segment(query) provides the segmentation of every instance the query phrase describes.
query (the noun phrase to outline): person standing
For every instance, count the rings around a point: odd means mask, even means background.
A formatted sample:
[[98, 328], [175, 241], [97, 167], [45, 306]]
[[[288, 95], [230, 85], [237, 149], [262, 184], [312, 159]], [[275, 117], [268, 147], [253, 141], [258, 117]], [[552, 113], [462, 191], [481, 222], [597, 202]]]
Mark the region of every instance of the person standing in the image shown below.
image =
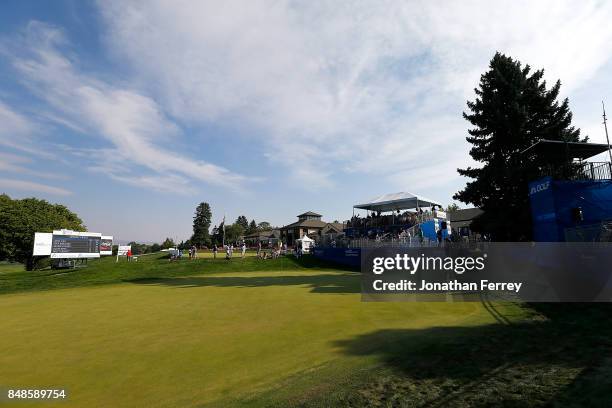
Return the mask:
[[216, 244], [214, 244], [213, 247], [213, 259], [216, 259], [217, 257], [218, 248]]
[[243, 241], [241, 249], [242, 250], [241, 254], [241, 258], [244, 258], [245, 256], [246, 251], [247, 247], [246, 248], [246, 243]]

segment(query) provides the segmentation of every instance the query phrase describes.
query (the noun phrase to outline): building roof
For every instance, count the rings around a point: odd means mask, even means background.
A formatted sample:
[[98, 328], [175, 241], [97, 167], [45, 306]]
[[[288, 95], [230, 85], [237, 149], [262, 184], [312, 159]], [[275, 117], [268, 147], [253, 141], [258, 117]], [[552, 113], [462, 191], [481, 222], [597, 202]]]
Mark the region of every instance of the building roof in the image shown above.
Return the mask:
[[244, 237], [246, 239], [254, 239], [252, 238], [260, 239], [265, 238], [263, 239], [275, 237], [277, 238], [280, 234], [280, 232], [277, 228], [273, 230], [257, 231], [257, 232], [249, 234]]
[[428, 207], [434, 205], [442, 206], [439, 202], [407, 192], [400, 192], [398, 193], [385, 194], [370, 200], [366, 203], [354, 205], [354, 208], [370, 210], [371, 211], [381, 211], [381, 212], [397, 210], [410, 209], [421, 207]]
[[524, 155], [536, 155], [541, 159], [554, 161], [557, 160], [578, 159], [583, 160], [604, 152], [608, 150], [607, 144], [580, 142], [568, 142], [556, 140], [550, 140], [542, 139], [521, 152]]
[[333, 228], [335, 230], [342, 233], [346, 225], [345, 223], [335, 222], [330, 222], [332, 223], [327, 223], [326, 226], [327, 227]]
[[471, 224], [474, 219], [478, 217], [485, 212], [479, 208], [469, 208], [467, 209], [462, 209], [454, 211], [449, 213], [451, 225], [451, 227], [458, 228], [468, 226]]
[[314, 228], [321, 228], [326, 227], [327, 223], [317, 219], [308, 219], [304, 220], [300, 220], [291, 224], [282, 227], [281, 229], [286, 229], [299, 227]]
[[309, 216], [321, 217], [323, 216], [319, 214], [311, 211], [308, 211], [302, 214], [300, 214], [296, 217]]

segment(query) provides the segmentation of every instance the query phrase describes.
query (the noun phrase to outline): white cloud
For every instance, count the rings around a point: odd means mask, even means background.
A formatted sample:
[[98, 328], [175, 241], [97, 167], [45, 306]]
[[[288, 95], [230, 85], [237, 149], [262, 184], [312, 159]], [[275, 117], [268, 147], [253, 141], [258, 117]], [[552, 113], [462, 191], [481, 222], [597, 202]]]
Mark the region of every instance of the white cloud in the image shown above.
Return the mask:
[[181, 194], [188, 195], [195, 194], [196, 190], [185, 177], [175, 176], [146, 176], [134, 177], [111, 174], [111, 177], [115, 180], [131, 185], [165, 193]]
[[[373, 2], [351, 1], [308, 2], [276, 1], [246, 2], [125, 1], [111, 0], [98, 3], [105, 26], [105, 43], [128, 78], [113, 78], [111, 71], [103, 77], [83, 71], [61, 30], [33, 21], [19, 40], [1, 44], [0, 50], [11, 59], [25, 84], [51, 107], [39, 117], [83, 134], [104, 136], [87, 156], [93, 170], [106, 172], [117, 181], [155, 188], [157, 182], [181, 190], [182, 180], [195, 180], [239, 188], [247, 183], [246, 177], [221, 166], [191, 158], [171, 148], [185, 136], [180, 128], [212, 123], [231, 124], [244, 131], [237, 138], [254, 138], [246, 143], [264, 144], [267, 159], [284, 167], [295, 179], [309, 181], [299, 187], [329, 188], [339, 174], [373, 174], [402, 189], [460, 181], [454, 169], [469, 164], [465, 137], [467, 123], [459, 116], [493, 53], [499, 50], [547, 71], [547, 79], [563, 79], [563, 92], [570, 95], [593, 77], [612, 55], [612, 4], [599, 2], [520, 1], [502, 4], [480, 1], [454, 2]], [[12, 124], [0, 132], [0, 143], [15, 143], [5, 129], [20, 129], [25, 139], [29, 124], [0, 104], [0, 119]]]
[[[33, 157], [38, 160], [43, 159], [52, 159], [53, 155], [41, 149], [43, 145], [37, 137], [37, 128], [35, 124], [19, 113], [14, 111], [7, 105], [0, 101], [0, 147], [5, 148], [2, 150], [11, 150], [17, 153], [10, 153], [7, 151], [0, 151], [0, 174], [9, 173], [17, 174], [23, 176], [31, 176], [37, 179], [66, 179], [65, 175], [60, 174], [50, 171], [38, 171], [31, 168], [35, 163]], [[57, 190], [53, 187], [48, 188], [56, 192], [63, 189]]]
[[[81, 71], [75, 61], [60, 50], [68, 43], [61, 30], [38, 22], [30, 22], [24, 35], [11, 47], [5, 47], [4, 53], [8, 55], [24, 84], [35, 94], [45, 101], [53, 111], [43, 115], [49, 120], [89, 134], [103, 136], [106, 142], [97, 141], [96, 146], [112, 146], [103, 149], [105, 154], [96, 156], [107, 160], [93, 167], [107, 167], [115, 180], [125, 181], [133, 184], [131, 180], [140, 179], [139, 186], [152, 187], [156, 178], [161, 181], [176, 180], [179, 176], [237, 189], [243, 185], [247, 178], [223, 167], [199, 160], [195, 160], [174, 151], [171, 146], [182, 136], [179, 127], [164, 114], [154, 100], [134, 90], [116, 86]], [[122, 168], [128, 174], [120, 174], [109, 165], [118, 162], [122, 163]]]
[[[309, 184], [331, 187], [335, 175], [343, 171], [380, 174], [404, 187], [418, 183], [441, 164], [455, 175], [454, 168], [467, 163], [465, 137], [467, 125], [459, 115], [496, 49], [528, 62], [535, 68], [546, 67], [548, 79], [562, 78], [566, 93], [581, 86], [607, 61], [612, 50], [612, 4], [596, 2], [523, 1], [515, 2], [366, 2], [356, 1], [302, 2], [280, 1], [247, 2], [117, 1], [98, 2], [107, 26], [106, 42], [119, 61], [129, 62], [139, 86], [155, 94], [163, 109], [179, 120], [192, 124], [217, 121], [240, 122], [269, 147], [269, 158], [286, 166], [299, 180], [308, 175]], [[398, 166], [413, 169], [404, 172]]]
[[0, 171], [10, 172], [25, 175], [30, 175], [38, 178], [51, 179], [66, 179], [67, 177], [61, 174], [57, 174], [49, 171], [37, 171], [27, 167], [28, 166], [33, 164], [33, 160], [29, 157], [20, 155], [0, 152]]
[[31, 138], [34, 128], [28, 120], [5, 104], [0, 100], [0, 144], [23, 152], [31, 152], [35, 150], [31, 145]]
[[8, 166], [9, 165], [23, 164], [31, 161], [29, 158], [15, 154], [0, 152], [0, 165], [4, 164]]
[[51, 186], [35, 182], [21, 180], [0, 178], [0, 189], [5, 189], [25, 191], [29, 192], [38, 193], [45, 193], [64, 196], [73, 194], [72, 192], [63, 188]]

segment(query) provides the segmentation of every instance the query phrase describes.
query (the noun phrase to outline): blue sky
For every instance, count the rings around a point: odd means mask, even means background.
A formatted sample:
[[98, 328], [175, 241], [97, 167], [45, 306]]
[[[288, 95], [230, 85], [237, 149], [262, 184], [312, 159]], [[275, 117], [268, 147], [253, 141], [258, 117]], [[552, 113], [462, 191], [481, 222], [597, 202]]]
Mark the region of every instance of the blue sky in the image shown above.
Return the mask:
[[292, 222], [296, 214], [313, 209], [329, 220], [350, 218], [352, 205], [383, 193], [409, 191], [447, 203], [464, 182], [454, 169], [471, 164], [465, 139], [467, 124], [460, 116], [490, 58], [498, 50], [546, 71], [548, 81], [563, 80], [562, 95], [569, 97], [575, 124], [594, 141], [605, 141], [601, 119], [601, 99], [609, 99], [612, 113], [612, 4], [608, 2], [472, 2], [379, 2], [345, 1], [315, 2], [271, 1], [252, 2], [112, 1], [64, 1], [45, 2], [3, 1], [0, 8], [0, 189], [13, 197], [34, 196], [65, 204], [82, 216], [89, 229], [125, 240], [159, 241], [168, 236], [181, 240], [189, 237], [194, 207], [203, 200], [211, 203], [215, 224], [226, 214], [230, 221], [241, 215], [279, 225]]

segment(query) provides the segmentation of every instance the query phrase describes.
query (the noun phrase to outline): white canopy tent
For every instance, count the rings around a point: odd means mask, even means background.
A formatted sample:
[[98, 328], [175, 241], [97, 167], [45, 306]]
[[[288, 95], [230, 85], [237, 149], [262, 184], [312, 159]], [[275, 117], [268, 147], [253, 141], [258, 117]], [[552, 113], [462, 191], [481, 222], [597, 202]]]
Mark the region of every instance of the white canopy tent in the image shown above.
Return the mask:
[[366, 203], [354, 205], [354, 208], [367, 210], [385, 212], [390, 211], [410, 209], [416, 209], [424, 207], [431, 207], [435, 205], [442, 207], [442, 206], [439, 202], [407, 192], [401, 192], [397, 193], [385, 194], [372, 199]]
[[305, 235], [301, 238], [296, 240], [296, 244], [301, 247], [302, 254], [303, 253], [309, 253], [311, 248], [315, 241], [306, 235]]

